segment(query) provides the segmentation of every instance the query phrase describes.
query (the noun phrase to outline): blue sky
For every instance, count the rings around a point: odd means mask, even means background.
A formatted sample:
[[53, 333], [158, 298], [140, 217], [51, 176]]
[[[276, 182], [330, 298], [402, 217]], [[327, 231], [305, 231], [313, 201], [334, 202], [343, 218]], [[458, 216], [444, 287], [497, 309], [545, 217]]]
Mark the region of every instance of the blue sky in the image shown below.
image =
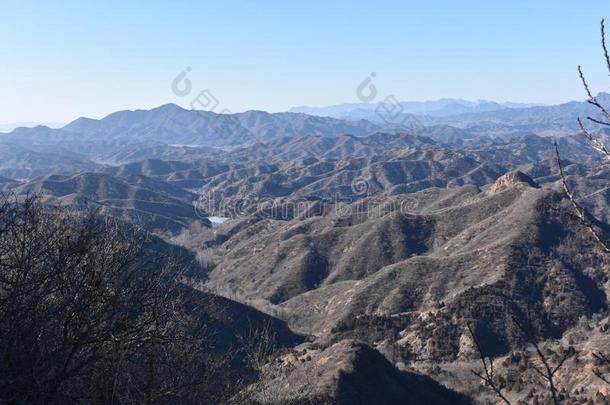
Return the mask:
[[[379, 1], [375, 2], [325, 1], [290, 2], [282, 1], [108, 1], [92, 3], [80, 1], [4, 1], [0, 2], [0, 123], [23, 121], [69, 121], [80, 116], [101, 117], [115, 110], [154, 107], [171, 101], [187, 107], [200, 90], [209, 89], [218, 101], [218, 110], [242, 111], [249, 109], [280, 111], [298, 105], [324, 105], [357, 101], [355, 89], [370, 72], [376, 72], [375, 84], [381, 96], [393, 95], [402, 100], [425, 100], [446, 97], [551, 103], [583, 98], [575, 67], [583, 63], [595, 90], [606, 91], [610, 83], [599, 45], [599, 19], [610, 16], [610, 4], [606, 1], [518, 1], [502, 2], [480, 1]], [[190, 94], [181, 98], [171, 91], [171, 81], [188, 65], [192, 69], [188, 76], [193, 88]]]

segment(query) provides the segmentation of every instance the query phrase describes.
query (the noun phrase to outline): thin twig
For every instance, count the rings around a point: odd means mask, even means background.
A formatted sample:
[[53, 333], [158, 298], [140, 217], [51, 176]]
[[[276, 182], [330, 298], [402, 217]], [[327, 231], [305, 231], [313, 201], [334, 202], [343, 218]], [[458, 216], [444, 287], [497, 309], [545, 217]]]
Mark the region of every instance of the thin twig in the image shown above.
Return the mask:
[[[592, 354], [597, 360], [606, 365], [610, 365], [610, 358], [608, 358], [608, 356], [601, 352], [593, 352]], [[610, 381], [597, 367], [593, 369], [593, 373], [605, 383], [610, 385]]]
[[578, 69], [579, 75], [586, 93], [587, 93], [588, 98], [587, 102], [592, 105], [596, 107], [607, 119], [610, 119], [610, 113], [606, 109], [593, 95], [590, 89], [583, 72], [581, 67], [579, 64]]
[[586, 118], [592, 122], [596, 123], [600, 125], [606, 126], [610, 126], [610, 122], [602, 121], [589, 116]]
[[604, 53], [604, 55], [609, 72], [610, 72], [610, 58], [606, 44], [605, 35], [605, 22], [603, 18], [601, 21], [601, 38], [602, 46]]
[[610, 160], [610, 151], [603, 143], [593, 136], [593, 134], [585, 127], [580, 118], [577, 119], [580, 128], [583, 135], [589, 142], [594, 149], [599, 152], [605, 155]]

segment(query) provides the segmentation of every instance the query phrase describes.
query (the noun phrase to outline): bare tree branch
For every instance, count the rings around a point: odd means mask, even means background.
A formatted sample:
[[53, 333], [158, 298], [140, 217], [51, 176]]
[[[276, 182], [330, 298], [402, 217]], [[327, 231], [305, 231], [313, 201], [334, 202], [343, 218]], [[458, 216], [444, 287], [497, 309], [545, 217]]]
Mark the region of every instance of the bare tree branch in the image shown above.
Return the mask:
[[511, 405], [507, 398], [503, 395], [501, 387], [498, 385], [494, 379], [494, 365], [493, 359], [489, 358], [486, 360], [487, 358], [484, 353], [481, 345], [479, 341], [474, 332], [470, 322], [467, 322], [466, 325], [472, 339], [479, 354], [482, 365], [484, 371], [484, 375], [474, 370], [471, 370], [472, 373], [479, 378], [494, 391], [497, 396], [508, 405]]
[[558, 167], [564, 193], [568, 198], [576, 213], [578, 218], [589, 231], [606, 253], [610, 253], [610, 249], [606, 243], [598, 232], [589, 218], [587, 212], [576, 200], [573, 193], [570, 188], [562, 165], [558, 143], [555, 139], [554, 144], [556, 158], [556, 162]]
[[603, 143], [593, 136], [593, 134], [585, 127], [580, 118], [577, 119], [582, 134], [589, 142], [594, 149], [599, 152], [605, 155], [610, 160], [610, 151]]
[[610, 126], [610, 122], [602, 121], [594, 118], [590, 116], [585, 117], [590, 121], [599, 125], [606, 126]]
[[610, 58], [606, 44], [605, 33], [605, 22], [603, 18], [600, 25], [601, 27], [601, 40], [602, 46], [604, 53], [604, 55], [609, 73], [610, 73]]
[[[592, 354], [596, 360], [606, 366], [610, 366], [610, 358], [605, 354], [601, 352], [593, 352]], [[601, 372], [598, 367], [593, 368], [593, 373], [601, 380], [607, 384], [610, 385], [610, 379], [604, 375], [605, 374]]]
[[587, 102], [592, 105], [596, 107], [607, 119], [610, 119], [610, 114], [607, 110], [596, 98], [592, 93], [582, 70], [582, 68], [579, 64], [578, 69], [579, 75], [588, 98]]

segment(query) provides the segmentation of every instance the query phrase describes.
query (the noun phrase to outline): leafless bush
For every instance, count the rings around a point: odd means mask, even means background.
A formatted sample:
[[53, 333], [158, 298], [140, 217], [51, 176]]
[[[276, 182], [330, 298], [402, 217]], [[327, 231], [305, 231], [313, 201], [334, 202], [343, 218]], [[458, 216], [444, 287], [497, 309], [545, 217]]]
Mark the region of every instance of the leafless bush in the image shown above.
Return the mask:
[[253, 369], [260, 372], [266, 364], [268, 359], [277, 349], [277, 337], [275, 332], [269, 323], [266, 323], [260, 326], [256, 326], [251, 324], [244, 334], [238, 337], [241, 343], [241, 349], [244, 353], [249, 363]]
[[[281, 349], [278, 344], [276, 334], [271, 325], [267, 323], [260, 326], [251, 325], [243, 335], [239, 337], [241, 344], [240, 349], [257, 376], [253, 383], [248, 386], [232, 398], [231, 404], [268, 405], [317, 405], [330, 404], [331, 400], [316, 391], [316, 381], [313, 370], [306, 367], [298, 361], [294, 352]], [[298, 373], [298, 379], [293, 379]]]
[[212, 269], [214, 266], [214, 260], [212, 254], [210, 250], [204, 249], [206, 250], [201, 250], [197, 251], [196, 256], [197, 263], [201, 266], [202, 269]]
[[[312, 370], [287, 360], [279, 356], [271, 356], [260, 372], [259, 377], [255, 383], [250, 385], [233, 399], [232, 404], [265, 405], [322, 405], [336, 403], [326, 395], [317, 391], [316, 376]], [[298, 381], [293, 380], [298, 373]]]

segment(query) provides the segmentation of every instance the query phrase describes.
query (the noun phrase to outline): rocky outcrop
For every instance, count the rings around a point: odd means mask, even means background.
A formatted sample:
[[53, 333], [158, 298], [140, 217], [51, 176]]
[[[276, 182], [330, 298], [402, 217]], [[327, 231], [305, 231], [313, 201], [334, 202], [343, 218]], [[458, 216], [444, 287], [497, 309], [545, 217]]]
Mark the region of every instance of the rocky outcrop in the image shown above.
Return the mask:
[[447, 388], [429, 377], [414, 373], [400, 371], [379, 352], [366, 344], [355, 340], [346, 339], [324, 348], [306, 344], [287, 354], [273, 364], [268, 365], [272, 370], [263, 373], [267, 378], [264, 382], [252, 388], [247, 395], [262, 400], [272, 398], [280, 403], [306, 404], [315, 403], [354, 404], [467, 404], [471, 403], [470, 399]]
[[519, 186], [523, 186], [535, 188], [539, 188], [539, 185], [532, 179], [527, 175], [522, 172], [517, 170], [508, 173], [498, 178], [495, 183], [491, 186], [489, 190], [489, 194], [493, 195], [502, 190], [515, 185]]

